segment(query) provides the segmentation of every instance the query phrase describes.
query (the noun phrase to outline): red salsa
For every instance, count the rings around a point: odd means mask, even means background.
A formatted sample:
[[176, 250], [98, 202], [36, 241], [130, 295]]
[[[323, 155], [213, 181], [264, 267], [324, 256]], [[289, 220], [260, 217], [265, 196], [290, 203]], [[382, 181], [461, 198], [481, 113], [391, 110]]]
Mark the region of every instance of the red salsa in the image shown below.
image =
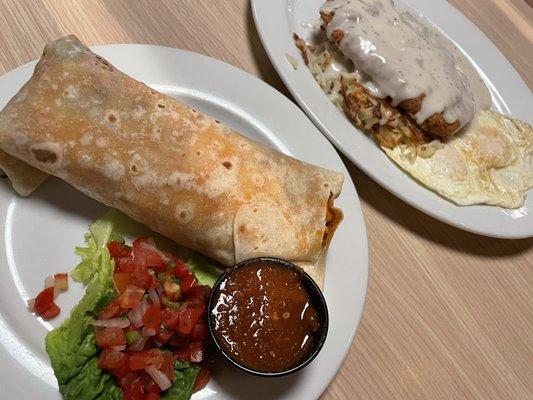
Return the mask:
[[[108, 244], [110, 254], [115, 263], [114, 283], [118, 293], [117, 298], [100, 311], [98, 319], [94, 321], [96, 343], [101, 350], [98, 362], [99, 368], [106, 369], [115, 377], [123, 392], [124, 399], [158, 399], [161, 392], [169, 388], [175, 377], [174, 364], [176, 360], [197, 363], [202, 363], [208, 337], [206, 303], [210, 291], [209, 287], [200, 285], [184, 263], [170, 254], [158, 250], [151, 239], [140, 238], [134, 241], [133, 246], [128, 246], [120, 242], [115, 241]], [[204, 386], [209, 378], [209, 373], [203, 366], [194, 388], [199, 389]]]
[[234, 269], [222, 283], [210, 314], [211, 322], [217, 342], [230, 357], [242, 366], [261, 372], [281, 372], [296, 366], [306, 359], [316, 343], [319, 326], [317, 310], [312, 305], [309, 294], [302, 284], [300, 274], [289, 268], [270, 262], [257, 262]]

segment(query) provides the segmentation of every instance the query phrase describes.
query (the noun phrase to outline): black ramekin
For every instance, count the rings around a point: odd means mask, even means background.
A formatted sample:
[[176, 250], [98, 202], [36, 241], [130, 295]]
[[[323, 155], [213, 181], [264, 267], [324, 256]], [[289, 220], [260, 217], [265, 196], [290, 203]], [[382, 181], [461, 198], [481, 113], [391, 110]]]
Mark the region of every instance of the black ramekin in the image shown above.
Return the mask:
[[[313, 279], [300, 267], [282, 259], [267, 257], [260, 257], [243, 261], [228, 269], [219, 278], [213, 287], [209, 298], [208, 307], [208, 328], [213, 341], [218, 349], [229, 362], [245, 372], [258, 376], [267, 377], [277, 377], [287, 375], [297, 371], [310, 364], [318, 354], [322, 348], [327, 336], [329, 320], [327, 307], [325, 299], [320, 289]], [[300, 275], [302, 284], [307, 291], [310, 297], [313, 306], [316, 310], [318, 315], [320, 325], [320, 329], [317, 335], [318, 339], [307, 357], [298, 364], [286, 370], [274, 372], [267, 372], [251, 369], [241, 364], [233, 358], [231, 354], [221, 347], [217, 340], [214, 330], [214, 325], [211, 311], [214, 307], [221, 285], [235, 269], [241, 268], [256, 262], [271, 263], [291, 269]]]

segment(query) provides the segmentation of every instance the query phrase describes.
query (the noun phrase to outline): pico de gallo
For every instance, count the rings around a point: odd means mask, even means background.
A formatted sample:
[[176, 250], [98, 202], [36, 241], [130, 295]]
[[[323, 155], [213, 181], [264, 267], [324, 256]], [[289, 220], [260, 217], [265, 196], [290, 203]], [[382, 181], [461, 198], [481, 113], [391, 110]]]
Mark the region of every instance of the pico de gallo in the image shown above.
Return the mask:
[[[202, 363], [208, 338], [206, 303], [211, 288], [200, 284], [185, 263], [170, 254], [159, 250], [152, 239], [139, 238], [130, 246], [118, 241], [111, 241], [108, 245], [110, 256], [115, 261], [114, 282], [118, 297], [99, 312], [98, 318], [92, 322], [95, 330], [96, 345], [101, 349], [97, 367], [108, 371], [113, 375], [123, 392], [125, 400], [147, 399], [152, 400], [159, 398], [160, 393], [171, 387], [175, 372], [173, 366], [176, 361], [195, 363]], [[196, 379], [195, 389], [198, 390], [207, 384], [210, 375], [204, 366]]]
[[58, 295], [60, 293], [68, 290], [68, 273], [57, 273], [46, 278], [44, 282], [44, 289], [34, 298], [27, 301], [28, 308], [37, 315], [42, 317], [45, 320], [49, 320], [55, 318], [60, 312], [60, 307], [55, 303], [55, 299]]

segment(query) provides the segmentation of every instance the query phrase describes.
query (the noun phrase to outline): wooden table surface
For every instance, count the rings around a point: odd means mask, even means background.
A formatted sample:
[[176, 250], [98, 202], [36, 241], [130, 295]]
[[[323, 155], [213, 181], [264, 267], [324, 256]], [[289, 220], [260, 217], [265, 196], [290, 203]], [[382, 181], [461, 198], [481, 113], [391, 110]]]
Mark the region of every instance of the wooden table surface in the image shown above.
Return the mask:
[[[508, 241], [487, 238], [461, 231], [425, 215], [394, 197], [345, 160], [362, 202], [369, 240], [370, 275], [367, 299], [362, 320], [347, 359], [324, 395], [323, 399], [533, 399], [533, 239]], [[46, 42], [72, 32], [89, 44], [121, 43], [147, 43], [183, 48], [215, 57], [248, 71], [288, 95], [261, 45], [253, 21], [248, 0], [135, 1], [131, 0], [0, 0], [0, 74], [40, 56]], [[452, 0], [454, 4], [494, 42], [520, 73], [529, 86], [533, 88], [533, 10], [525, 0]]]

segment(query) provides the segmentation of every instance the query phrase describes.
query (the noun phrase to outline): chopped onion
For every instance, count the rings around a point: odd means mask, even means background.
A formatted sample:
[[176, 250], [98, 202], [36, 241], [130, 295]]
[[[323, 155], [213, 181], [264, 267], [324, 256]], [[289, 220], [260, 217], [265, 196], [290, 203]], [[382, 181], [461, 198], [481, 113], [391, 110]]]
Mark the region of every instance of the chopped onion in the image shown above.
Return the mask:
[[115, 346], [111, 347], [112, 350], [119, 351], [124, 351], [126, 349], [126, 345], [118, 345], [120, 346]]
[[158, 295], [155, 289], [151, 288], [149, 290], [149, 295], [154, 305], [158, 305], [160, 304], [160, 300]]
[[147, 337], [155, 336], [156, 332], [155, 328], [142, 327], [142, 336]]
[[114, 318], [103, 320], [94, 320], [90, 323], [94, 326], [109, 327], [111, 327], [126, 328], [130, 325], [130, 321], [128, 319], [119, 317], [120, 318]]
[[46, 277], [44, 283], [45, 289], [51, 287], [55, 285], [55, 279], [54, 275], [49, 275], [51, 276]]
[[162, 391], [166, 390], [171, 387], [172, 383], [164, 373], [157, 369], [152, 365], [150, 365], [145, 368], [146, 372], [150, 375], [160, 388]]
[[35, 303], [35, 298], [31, 298], [33, 299], [28, 299], [27, 302], [27, 306], [29, 310], [33, 312], [34, 311]]
[[128, 348], [132, 351], [143, 351], [145, 345], [148, 339], [148, 338], [141, 336]]
[[142, 302], [129, 313], [129, 319], [134, 327], [138, 328], [142, 326], [143, 325], [142, 320], [142, 318], [144, 315], [149, 306], [148, 302], [144, 299]]

